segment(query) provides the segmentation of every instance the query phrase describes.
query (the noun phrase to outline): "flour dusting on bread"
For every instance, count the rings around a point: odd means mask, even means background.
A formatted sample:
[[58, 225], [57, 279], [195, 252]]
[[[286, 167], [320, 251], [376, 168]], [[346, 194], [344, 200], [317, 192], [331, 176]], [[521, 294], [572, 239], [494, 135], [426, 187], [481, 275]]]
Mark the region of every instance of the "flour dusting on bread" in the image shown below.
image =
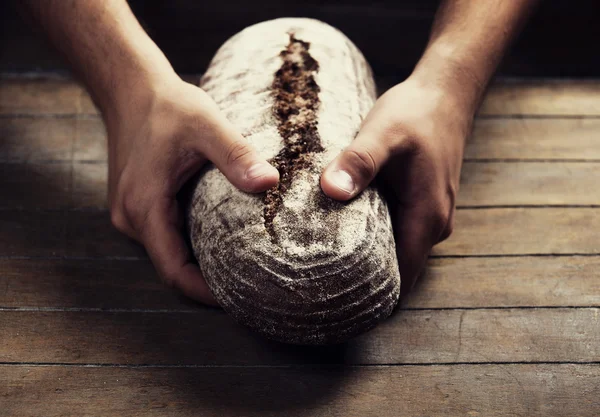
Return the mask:
[[235, 189], [214, 166], [207, 167], [198, 178], [188, 210], [187, 224], [195, 256], [214, 296], [225, 310], [237, 321], [272, 339], [296, 344], [323, 344], [338, 343], [371, 329], [389, 315], [398, 301], [400, 282], [391, 223], [386, 203], [377, 189], [369, 187], [350, 202], [337, 202], [324, 195], [319, 184], [321, 172], [355, 137], [361, 122], [375, 102], [375, 87], [370, 68], [360, 51], [337, 29], [313, 19], [286, 18], [259, 23], [233, 36], [218, 50], [200, 84], [259, 154], [278, 168], [282, 177], [280, 185], [266, 193], [248, 194]]

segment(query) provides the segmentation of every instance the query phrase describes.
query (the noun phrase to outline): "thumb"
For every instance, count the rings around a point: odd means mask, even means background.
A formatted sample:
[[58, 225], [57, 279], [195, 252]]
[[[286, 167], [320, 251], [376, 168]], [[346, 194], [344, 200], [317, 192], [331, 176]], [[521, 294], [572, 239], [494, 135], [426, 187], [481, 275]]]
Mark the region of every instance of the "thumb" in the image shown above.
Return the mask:
[[390, 153], [382, 137], [365, 127], [359, 133], [353, 142], [336, 157], [325, 169], [321, 177], [321, 187], [325, 194], [334, 199], [343, 201], [351, 199], [365, 189], [375, 177], [381, 168], [387, 161]]
[[230, 125], [228, 121], [224, 121], [216, 135], [208, 140], [204, 148], [204, 153], [226, 177], [231, 183], [242, 191], [251, 192], [262, 192], [276, 185], [279, 179], [278, 170], [261, 157], [251, 145]]

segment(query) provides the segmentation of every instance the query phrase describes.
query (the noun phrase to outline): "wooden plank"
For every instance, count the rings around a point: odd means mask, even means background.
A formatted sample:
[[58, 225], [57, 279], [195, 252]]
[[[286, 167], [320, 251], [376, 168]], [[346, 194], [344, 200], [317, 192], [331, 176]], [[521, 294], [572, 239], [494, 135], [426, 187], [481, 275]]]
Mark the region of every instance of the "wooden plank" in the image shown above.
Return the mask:
[[86, 118], [72, 117], [24, 117], [6, 116], [0, 118], [0, 162], [26, 162], [31, 163], [65, 161], [107, 161], [106, 136], [102, 120], [97, 117]]
[[[455, 232], [448, 240], [435, 247], [433, 254], [439, 256], [524, 255], [533, 254], [600, 254], [600, 243], [596, 232], [600, 227], [600, 219], [595, 208], [504, 208], [500, 209], [463, 209], [456, 212]], [[143, 249], [118, 233], [111, 225], [108, 212], [102, 211], [47, 212], [3, 210], [0, 219], [0, 226], [4, 237], [0, 243], [0, 253], [4, 256], [20, 257], [59, 256], [112, 257], [144, 257]]]
[[72, 173], [71, 164], [0, 164], [0, 188], [2, 192], [0, 202], [0, 208], [4, 209], [27, 208], [33, 209], [40, 208], [53, 208], [59, 206], [70, 206], [70, 200]]
[[417, 283], [410, 295], [402, 300], [402, 308], [466, 308], [489, 307], [592, 306], [600, 306], [600, 257], [529, 257], [509, 258], [463, 258], [431, 259], [425, 274]]
[[103, 261], [75, 260], [5, 259], [0, 261], [0, 308], [44, 308], [125, 309], [129, 310], [152, 309], [192, 310], [196, 308], [194, 304], [163, 285], [149, 260], [131, 261], [121, 261], [115, 260]]
[[304, 348], [271, 342], [237, 325], [221, 310], [199, 307], [196, 313], [61, 311], [3, 311], [0, 315], [0, 324], [6, 337], [0, 345], [0, 362], [83, 363], [111, 364], [270, 365], [309, 363], [350, 364], [411, 364], [515, 362], [600, 362], [600, 308], [433, 310], [408, 310], [398, 312], [374, 330], [343, 345], [318, 348]]
[[465, 151], [465, 159], [543, 159], [547, 160], [557, 159], [600, 160], [600, 120], [583, 118], [567, 119], [562, 118], [552, 119], [492, 119], [478, 118], [475, 123], [473, 133], [467, 144]]
[[491, 116], [533, 115], [572, 116], [600, 116], [600, 82], [593, 80], [575, 80], [551, 82], [545, 80], [538, 82], [503, 82], [495, 84], [490, 88], [480, 110], [480, 115]]
[[[579, 306], [600, 306], [600, 257], [531, 257], [509, 258], [446, 258], [430, 260], [425, 276], [421, 278], [409, 296], [402, 299], [401, 308], [407, 309], [438, 308]], [[76, 309], [112, 309], [135, 310], [141, 309], [191, 311], [197, 310], [197, 306], [185, 298], [178, 296], [160, 283], [156, 273], [149, 261], [82, 260], [2, 259], [0, 266], [0, 307], [9, 308]]]
[[510, 365], [436, 366], [326, 368], [310, 367], [276, 368], [118, 368], [34, 366], [0, 366], [0, 393], [7, 416], [42, 416], [49, 417], [71, 415], [77, 409], [77, 415], [112, 416], [204, 416], [208, 417], [241, 416], [339, 417], [468, 416], [567, 416], [596, 417], [600, 404], [600, 365], [553, 365], [516, 364]]
[[74, 212], [52, 211], [48, 212], [40, 211], [26, 211], [2, 210], [0, 217], [0, 228], [2, 235], [0, 242], [0, 256], [5, 257], [59, 257], [63, 256], [80, 257], [129, 257], [138, 258], [146, 256], [143, 248], [119, 233], [111, 226], [109, 213], [104, 211], [80, 211]]
[[86, 92], [81, 86], [66, 78], [52, 77], [29, 78], [9, 77], [1, 77], [0, 82], [0, 115], [32, 115], [97, 114], [97, 110]]
[[2, 198], [0, 202], [0, 209], [26, 209], [37, 210], [67, 208], [107, 208], [107, 163], [56, 163], [22, 164], [18, 163], [0, 164], [0, 188], [2, 192]]
[[0, 117], [0, 162], [24, 162], [44, 160], [69, 160], [72, 155], [72, 143], [75, 136], [75, 119], [35, 118]]
[[449, 239], [434, 247], [433, 254], [437, 256], [525, 255], [534, 254], [600, 254], [600, 240], [597, 233], [600, 228], [600, 219], [597, 208], [494, 208], [492, 209], [464, 209], [456, 211], [454, 233]]
[[73, 160], [78, 161], [107, 161], [108, 157], [106, 134], [104, 124], [101, 118], [88, 118], [84, 119], [78, 118], [76, 126], [76, 133], [73, 151]]
[[[462, 207], [475, 206], [540, 205], [600, 205], [600, 190], [595, 181], [600, 177], [600, 163], [547, 162], [464, 162], [457, 204]], [[106, 162], [94, 163], [68, 163], [12, 164], [0, 164], [0, 187], [4, 192], [3, 199], [0, 203], [0, 209], [24, 208], [29, 209], [82, 208], [107, 208], [107, 166]]]
[[[593, 80], [572, 80], [548, 82], [523, 81], [515, 82], [501, 80], [492, 85], [482, 105], [480, 116], [554, 116], [573, 117], [600, 116], [600, 82]], [[0, 115], [98, 115], [97, 111], [88, 95], [80, 85], [68, 78], [48, 77], [41, 76], [37, 78], [11, 77], [0, 77]], [[385, 77], [380, 80], [380, 90], [392, 85], [392, 79]], [[196, 76], [186, 76], [186, 81], [197, 82]]]
[[[0, 116], [6, 117], [11, 115], [28, 116], [43, 116], [47, 117], [56, 116], [60, 117], [77, 115], [85, 119], [98, 117], [99, 113], [85, 89], [72, 78], [42, 74], [30, 77], [17, 75], [13, 76], [8, 75], [0, 76]], [[184, 74], [180, 76], [186, 81], [193, 83], [198, 83], [198, 75]], [[86, 125], [81, 131], [85, 132]], [[94, 134], [98, 134], [97, 130]]]
[[[465, 149], [465, 158], [470, 159], [502, 159], [543, 160], [559, 159], [596, 160], [600, 159], [600, 120], [587, 118], [569, 119], [480, 119], [476, 120], [473, 133]], [[79, 161], [107, 161], [106, 136], [102, 121], [98, 118], [24, 118], [7, 116], [0, 118], [0, 162]]]
[[600, 163], [565, 163], [561, 162], [547, 163], [530, 162], [526, 163], [484, 162], [467, 162], [463, 164], [460, 189], [457, 204], [461, 206], [534, 205], [600, 205], [600, 187], [596, 184], [600, 175]]
[[108, 187], [107, 182], [108, 178], [108, 167], [106, 163], [77, 163], [73, 165], [73, 181], [69, 204], [70, 208], [87, 208], [108, 209]]
[[[559, 159], [596, 160], [600, 159], [600, 120], [587, 118], [569, 119], [480, 119], [476, 120], [473, 133], [465, 149], [465, 158], [470, 159]], [[101, 119], [97, 118], [80, 119], [67, 117], [55, 118], [26, 118], [5, 116], [0, 119], [0, 162], [71, 161], [107, 161], [106, 136]]]

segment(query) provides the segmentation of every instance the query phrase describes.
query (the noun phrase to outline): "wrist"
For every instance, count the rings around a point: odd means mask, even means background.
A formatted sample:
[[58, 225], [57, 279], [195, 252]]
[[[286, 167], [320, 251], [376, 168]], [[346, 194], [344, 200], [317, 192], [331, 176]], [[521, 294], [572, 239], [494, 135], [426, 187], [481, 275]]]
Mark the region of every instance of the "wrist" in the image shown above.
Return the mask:
[[455, 43], [439, 41], [429, 46], [415, 68], [410, 78], [424, 86], [433, 87], [441, 90], [448, 99], [452, 101], [464, 111], [473, 116], [478, 109], [491, 75], [484, 69], [477, 65], [474, 59], [457, 47]]
[[107, 124], [112, 124], [129, 117], [130, 112], [139, 112], [149, 107], [155, 99], [159, 91], [163, 89], [165, 85], [180, 79], [164, 56], [160, 51], [144, 54], [143, 50], [137, 50], [136, 55], [115, 65], [110, 72], [111, 78], [108, 82], [100, 84], [104, 87], [104, 92], [95, 96], [96, 101]]

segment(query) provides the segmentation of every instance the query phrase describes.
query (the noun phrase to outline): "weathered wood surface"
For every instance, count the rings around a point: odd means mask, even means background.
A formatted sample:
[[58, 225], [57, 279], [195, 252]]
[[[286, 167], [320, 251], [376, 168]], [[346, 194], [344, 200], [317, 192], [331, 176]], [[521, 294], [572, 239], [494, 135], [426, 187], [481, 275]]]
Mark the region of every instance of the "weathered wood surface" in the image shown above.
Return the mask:
[[597, 183], [600, 176], [600, 163], [588, 163], [558, 162], [554, 163], [524, 162], [515, 163], [505, 162], [466, 162], [463, 166], [461, 178], [461, 188], [457, 202], [458, 206], [494, 206], [513, 205], [517, 206], [556, 205], [600, 205], [600, 188]]
[[600, 119], [583, 117], [579, 118], [515, 118], [509, 119], [499, 116], [492, 118], [479, 118], [475, 123], [473, 132], [465, 150], [465, 159], [470, 160], [502, 160], [506, 159], [527, 161], [536, 160], [566, 160], [589, 161], [600, 160]]
[[0, 401], [4, 402], [3, 411], [10, 416], [40, 416], [49, 417], [70, 415], [101, 416], [235, 416], [352, 417], [375, 416], [387, 417], [442, 416], [565, 416], [596, 417], [600, 404], [600, 366], [571, 364], [553, 365], [514, 364], [504, 365], [484, 365], [376, 367], [334, 367], [232, 368], [228, 367], [204, 368], [146, 368], [23, 366], [0, 366]]
[[482, 105], [479, 114], [488, 116], [495, 115], [521, 115], [550, 117], [554, 116], [571, 117], [600, 116], [600, 84], [594, 80], [589, 81], [557, 82], [540, 81], [536, 82], [521, 82], [497, 84], [488, 92], [487, 98]]
[[[455, 232], [449, 239], [433, 249], [435, 256], [458, 256], [583, 254], [587, 255], [600, 254], [600, 243], [597, 232], [600, 227], [598, 208], [590, 207], [578, 208], [561, 207], [557, 208], [493, 208], [456, 210]], [[111, 227], [109, 213], [105, 211], [45, 211], [1, 210], [0, 228], [6, 238], [0, 241], [0, 252], [5, 257], [50, 257], [54, 256], [108, 258], [137, 258], [145, 256], [142, 248], [118, 233]]]
[[446, 241], [434, 248], [434, 254], [438, 256], [530, 255], [535, 254], [551, 255], [568, 254], [600, 254], [600, 240], [597, 235], [600, 228], [599, 209], [590, 207], [582, 208], [568, 208], [498, 208], [457, 210], [455, 217], [455, 233]]
[[[600, 118], [556, 118], [548, 119], [514, 118], [507, 119], [499, 115], [497, 118], [480, 118], [476, 120], [473, 132], [465, 149], [465, 159], [470, 160], [565, 160], [588, 161], [600, 160]], [[7, 114], [0, 118], [0, 141], [1, 147], [0, 162], [107, 161], [106, 136], [101, 119], [94, 116], [83, 118], [72, 115], [64, 117], [18, 117]]]
[[[574, 257], [555, 257], [443, 258], [430, 260], [426, 273], [419, 281], [415, 290], [410, 296], [402, 300], [401, 308], [410, 309], [525, 307], [549, 307], [570, 306], [589, 307], [600, 306], [600, 257]], [[149, 261], [52, 259], [0, 259], [0, 308], [49, 309], [101, 309], [131, 311], [140, 310], [195, 311], [198, 306], [174, 294], [160, 283], [156, 274]]]
[[600, 308], [592, 308], [433, 310], [410, 310], [397, 313], [373, 330], [337, 347], [305, 348], [269, 342], [237, 325], [221, 310], [200, 307], [193, 312], [166, 313], [162, 312], [34, 311], [2, 311], [0, 325], [6, 338], [0, 345], [0, 362], [125, 364], [248, 365], [273, 365], [310, 363], [359, 364], [406, 364], [520, 362], [600, 362]]
[[[593, 80], [572, 80], [552, 82], [502, 81], [494, 83], [490, 88], [478, 115], [487, 117], [500, 116], [592, 117], [600, 116], [600, 83]], [[97, 115], [98, 111], [82, 86], [65, 77], [22, 77], [6, 75], [0, 77], [0, 115], [59, 116], [73, 115], [88, 116]], [[388, 88], [401, 79], [386, 77], [377, 80], [381, 90]], [[197, 82], [198, 77], [193, 75], [183, 77], [189, 82]]]
[[0, 81], [0, 363], [0, 415], [20, 416], [87, 415], [296, 415], [300, 416], [405, 415], [597, 415], [600, 381], [600, 249], [599, 190], [595, 185], [600, 171], [600, 84], [590, 81], [497, 83], [490, 91], [467, 147], [453, 237], [435, 248], [425, 275], [387, 323], [346, 345], [317, 349], [300, 349], [265, 341], [234, 324], [222, 311], [201, 307], [162, 286], [142, 248], [116, 232], [110, 225], [106, 204], [106, 148], [104, 127], [91, 101], [79, 86], [67, 79], [3, 77]]
[[[573, 162], [494, 162], [466, 161], [463, 166], [460, 191], [457, 202], [460, 208], [475, 206], [529, 206], [600, 205], [600, 189], [597, 185], [600, 177], [600, 162], [587, 163]], [[10, 163], [0, 163], [0, 187], [3, 191], [0, 209], [25, 209], [34, 207], [39, 210], [58, 209], [107, 209], [107, 164], [104, 162], [90, 163], [85, 162], [76, 162], [30, 163], [26, 164]]]

